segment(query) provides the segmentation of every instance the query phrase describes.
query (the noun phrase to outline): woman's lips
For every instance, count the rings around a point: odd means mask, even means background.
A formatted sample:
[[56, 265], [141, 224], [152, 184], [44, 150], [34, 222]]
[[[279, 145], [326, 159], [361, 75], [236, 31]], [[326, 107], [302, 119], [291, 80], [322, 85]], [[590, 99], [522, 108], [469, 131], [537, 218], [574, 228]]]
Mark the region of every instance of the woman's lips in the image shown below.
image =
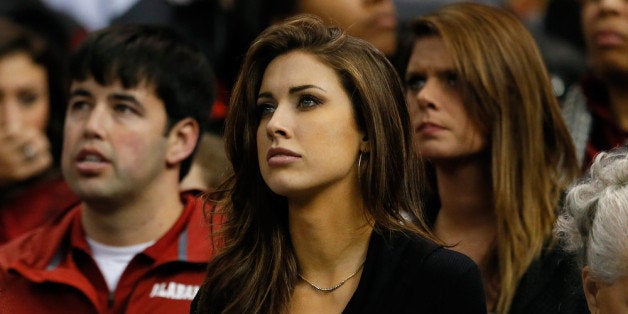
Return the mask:
[[275, 147], [277, 148], [272, 148], [268, 150], [267, 157], [267, 161], [269, 166], [281, 166], [286, 165], [292, 163], [301, 158], [302, 156], [290, 150], [279, 147]]
[[419, 125], [416, 129], [416, 133], [418, 133], [422, 135], [427, 135], [425, 136], [433, 135], [438, 132], [439, 132], [445, 129], [441, 126], [437, 124], [428, 122], [424, 122]]
[[624, 44], [625, 40], [623, 36], [618, 32], [613, 31], [609, 30], [602, 30], [595, 32], [593, 39], [596, 46], [600, 48], [610, 48], [619, 46]]

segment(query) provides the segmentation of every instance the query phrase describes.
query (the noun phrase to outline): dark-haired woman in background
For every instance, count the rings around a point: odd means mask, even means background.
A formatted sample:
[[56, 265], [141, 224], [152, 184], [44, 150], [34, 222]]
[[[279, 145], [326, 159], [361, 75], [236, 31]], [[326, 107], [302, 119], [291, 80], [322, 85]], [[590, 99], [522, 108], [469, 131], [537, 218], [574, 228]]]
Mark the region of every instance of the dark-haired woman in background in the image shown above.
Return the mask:
[[57, 50], [41, 36], [13, 22], [7, 18], [1, 18], [0, 23], [0, 102], [0, 245], [36, 227], [52, 222], [62, 214], [76, 199], [63, 180], [58, 169], [58, 162], [61, 146], [61, 132], [66, 103], [66, 87], [64, 77], [63, 53]]

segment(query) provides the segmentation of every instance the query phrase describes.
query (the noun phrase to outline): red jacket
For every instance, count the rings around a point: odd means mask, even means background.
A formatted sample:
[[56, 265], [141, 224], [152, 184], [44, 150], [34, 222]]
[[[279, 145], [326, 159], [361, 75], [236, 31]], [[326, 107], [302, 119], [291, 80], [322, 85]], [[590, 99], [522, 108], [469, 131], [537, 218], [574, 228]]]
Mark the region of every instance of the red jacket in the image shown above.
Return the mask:
[[114, 293], [110, 295], [104, 279], [92, 257], [82, 229], [80, 205], [73, 208], [58, 225], [40, 228], [0, 248], [0, 313], [22, 314], [27, 313], [188, 313], [191, 301], [204, 279], [207, 262], [213, 254], [208, 229], [203, 216], [202, 201], [189, 194], [184, 194], [182, 198], [186, 205], [182, 215], [169, 231], [153, 245], [134, 257], [125, 270]]
[[79, 200], [70, 189], [59, 173], [51, 173], [22, 184], [0, 194], [0, 244], [4, 244], [21, 235], [45, 225], [56, 223], [73, 205], [78, 204]]

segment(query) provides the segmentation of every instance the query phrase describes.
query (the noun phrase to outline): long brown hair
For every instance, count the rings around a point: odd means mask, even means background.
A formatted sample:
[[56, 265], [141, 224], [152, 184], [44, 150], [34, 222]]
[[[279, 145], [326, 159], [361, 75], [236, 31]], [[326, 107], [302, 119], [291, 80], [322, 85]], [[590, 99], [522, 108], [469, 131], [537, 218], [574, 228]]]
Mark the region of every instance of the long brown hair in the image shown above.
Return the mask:
[[256, 143], [256, 132], [260, 121], [255, 109], [257, 96], [266, 67], [275, 58], [291, 51], [298, 50], [311, 54], [336, 71], [345, 91], [351, 98], [357, 124], [367, 134], [371, 151], [364, 157], [360, 171], [360, 186], [364, 200], [366, 216], [373, 225], [375, 231], [383, 234], [395, 230], [434, 239], [420, 216], [421, 208], [420, 196], [423, 179], [423, 169], [414, 152], [410, 130], [410, 120], [405, 101], [401, 80], [385, 56], [365, 41], [348, 36], [339, 28], [326, 26], [320, 19], [310, 16], [297, 16], [280, 25], [272, 26], [263, 32], [253, 43], [248, 51], [232, 95], [225, 133], [226, 150], [235, 172], [224, 187], [224, 193], [219, 205], [226, 220], [222, 226], [221, 241], [225, 247], [209, 264], [207, 277], [199, 293], [199, 312], [260, 313], [278, 313], [286, 310], [297, 280], [297, 262], [288, 231], [286, 199], [272, 192], [262, 179], [258, 162]]
[[465, 109], [470, 118], [483, 133], [487, 135], [489, 144], [492, 198], [497, 222], [496, 255], [500, 289], [496, 307], [498, 313], [508, 312], [519, 281], [531, 263], [540, 253], [551, 236], [561, 193], [578, 175], [578, 167], [571, 138], [562, 119], [557, 101], [552, 91], [549, 77], [536, 43], [525, 27], [512, 15], [506, 11], [485, 5], [470, 3], [457, 3], [446, 6], [431, 14], [417, 19], [411, 24], [412, 38], [408, 46], [413, 47], [417, 38], [435, 35], [442, 38], [454, 61], [454, 68], [461, 82]]

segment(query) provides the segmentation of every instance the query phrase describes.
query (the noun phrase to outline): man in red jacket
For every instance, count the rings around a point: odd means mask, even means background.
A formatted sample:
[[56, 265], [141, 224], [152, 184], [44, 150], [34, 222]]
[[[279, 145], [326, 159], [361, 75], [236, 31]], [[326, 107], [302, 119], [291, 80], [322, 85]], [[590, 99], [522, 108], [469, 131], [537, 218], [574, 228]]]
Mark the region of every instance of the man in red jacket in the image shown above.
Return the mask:
[[189, 311], [189, 305], [203, 280], [207, 261], [212, 255], [208, 232], [203, 216], [203, 202], [190, 193], [179, 195], [179, 181], [187, 173], [199, 136], [200, 125], [209, 111], [214, 97], [213, 74], [203, 54], [173, 31], [159, 26], [115, 26], [89, 35], [72, 58], [71, 67], [72, 83], [65, 122], [62, 168], [66, 180], [81, 201], [58, 225], [38, 229], [5, 245], [0, 251], [0, 313], [181, 313]]

